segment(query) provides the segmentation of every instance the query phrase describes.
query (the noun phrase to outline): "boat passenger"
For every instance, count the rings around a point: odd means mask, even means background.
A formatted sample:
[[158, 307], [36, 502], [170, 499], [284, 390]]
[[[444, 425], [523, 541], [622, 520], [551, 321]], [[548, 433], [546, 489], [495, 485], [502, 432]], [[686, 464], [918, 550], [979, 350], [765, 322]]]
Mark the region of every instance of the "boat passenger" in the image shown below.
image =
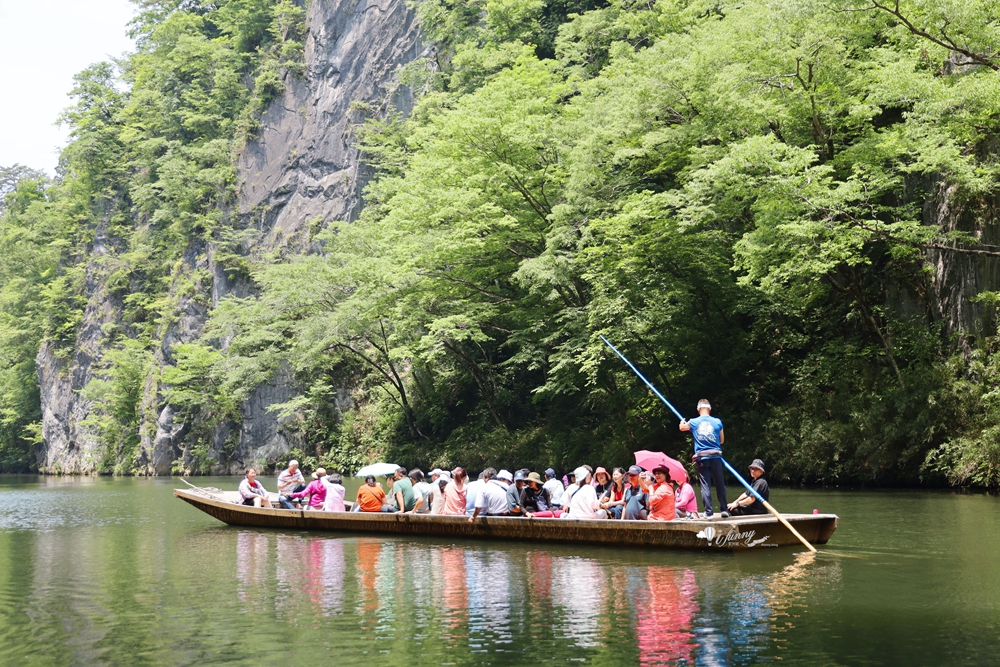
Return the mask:
[[302, 491], [290, 494], [289, 498], [295, 499], [300, 498], [309, 497], [308, 505], [302, 509], [318, 510], [322, 509], [325, 503], [327, 490], [325, 485], [321, 479], [327, 474], [324, 468], [320, 467], [313, 473], [313, 481]]
[[481, 488], [485, 482], [483, 472], [481, 472], [476, 480], [467, 484], [466, 487], [466, 509], [465, 513], [470, 516], [473, 514], [475, 507], [475, 501]]
[[[508, 516], [507, 503], [507, 488], [504, 483], [506, 480], [502, 481], [497, 478], [499, 474], [494, 468], [487, 468], [483, 473], [483, 483], [477, 494], [473, 515], [468, 519], [471, 524], [479, 515], [490, 516]], [[510, 472], [504, 471], [505, 476], [510, 476]]]
[[612, 481], [608, 489], [601, 497], [601, 508], [605, 510], [611, 519], [621, 519], [624, 510], [626, 485], [625, 478], [626, 476], [624, 468], [616, 467], [612, 473]]
[[374, 475], [369, 475], [365, 477], [365, 485], [361, 486], [357, 492], [356, 501], [359, 511], [366, 512], [381, 512], [385, 506], [386, 493], [378, 483]]
[[467, 494], [466, 486], [467, 476], [465, 469], [459, 466], [452, 470], [451, 479], [445, 487], [444, 492], [445, 501], [441, 511], [442, 515], [464, 515], [466, 510]]
[[271, 508], [272, 506], [266, 491], [260, 482], [256, 480], [256, 470], [253, 468], [248, 468], [239, 486], [239, 492], [242, 498], [242, 505], [250, 506]]
[[624, 499], [625, 501], [623, 515], [622, 519], [631, 520], [645, 520], [648, 515], [648, 496], [642, 483], [643, 469], [637, 465], [633, 465], [628, 470], [628, 476], [629, 482], [626, 488]]
[[430, 486], [430, 514], [439, 515], [443, 513], [445, 501], [444, 491], [450, 481], [450, 477], [447, 472], [442, 472]]
[[576, 484], [570, 500], [568, 515], [564, 513], [563, 518], [578, 519], [602, 519], [607, 517], [606, 513], [600, 509], [600, 503], [594, 488], [590, 483], [591, 474], [586, 467], [582, 466], [575, 471]]
[[652, 485], [646, 484], [646, 489], [649, 495], [648, 500], [649, 512], [648, 519], [658, 521], [671, 521], [676, 518], [675, 507], [675, 496], [673, 486], [670, 479], [670, 470], [664, 466], [658, 466], [652, 471], [655, 481]]
[[401, 512], [412, 512], [417, 506], [417, 499], [413, 488], [412, 483], [407, 475], [407, 470], [400, 466], [396, 471], [391, 493], [391, 497], [395, 499], [395, 507]]
[[[733, 516], [768, 514], [768, 509], [749, 492], [745, 492], [728, 507]], [[765, 473], [764, 464], [761, 459], [755, 459], [749, 467], [750, 474], [754, 481], [751, 486], [765, 501], [769, 501], [769, 485], [763, 477]]]
[[408, 475], [411, 481], [416, 501], [413, 512], [425, 514], [430, 512], [431, 507], [430, 500], [431, 485], [424, 480], [424, 476], [421, 470], [417, 469], [412, 469]]
[[346, 489], [342, 484], [342, 475], [338, 472], [333, 472], [319, 479], [324, 483], [326, 490], [326, 499], [323, 508], [324, 511], [331, 511], [342, 512], [346, 511], [345, 502]]
[[594, 480], [592, 483], [599, 498], [605, 495], [606, 491], [611, 487], [611, 477], [604, 467], [598, 467], [596, 471], [593, 474]]
[[513, 483], [509, 484], [507, 491], [507, 510], [509, 515], [519, 517], [525, 516], [525, 511], [521, 504], [521, 492], [525, 487], [527, 474], [520, 469], [513, 475]]
[[682, 420], [679, 427], [681, 431], [691, 431], [694, 441], [694, 454], [706, 516], [710, 518], [713, 514], [711, 487], [715, 486], [722, 518], [729, 516], [726, 498], [726, 489], [723, 474], [722, 452], [721, 448], [724, 443], [724, 435], [723, 422], [719, 419], [711, 416], [711, 403], [706, 399], [700, 399], [697, 406], [699, 416], [690, 420]]
[[548, 492], [551, 502], [551, 507], [558, 508], [562, 506], [562, 496], [565, 490], [565, 486], [556, 476], [555, 470], [552, 467], [545, 470], [545, 481], [543, 488]]
[[675, 493], [675, 510], [678, 518], [686, 518], [695, 519], [699, 518], [698, 511], [698, 506], [695, 492], [686, 475], [684, 479], [678, 482], [678, 487]]
[[289, 460], [287, 468], [283, 470], [277, 477], [277, 487], [279, 504], [286, 509], [297, 509], [289, 497], [293, 493], [304, 490], [306, 485], [297, 460]]
[[582, 483], [583, 482], [577, 482], [575, 471], [573, 471], [564, 476], [570, 480], [570, 483], [566, 485], [562, 498], [562, 505], [566, 514], [569, 511], [572, 497], [577, 491]]
[[551, 497], [537, 472], [528, 472], [525, 486], [521, 492], [520, 503], [525, 512], [525, 516], [529, 518], [560, 518], [563, 512], [551, 505]]

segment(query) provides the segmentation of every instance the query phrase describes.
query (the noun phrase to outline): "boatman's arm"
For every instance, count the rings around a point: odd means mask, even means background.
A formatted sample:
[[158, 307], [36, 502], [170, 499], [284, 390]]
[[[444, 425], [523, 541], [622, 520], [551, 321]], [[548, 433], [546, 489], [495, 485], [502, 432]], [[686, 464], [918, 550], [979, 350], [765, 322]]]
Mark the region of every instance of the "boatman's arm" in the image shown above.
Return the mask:
[[719, 436], [719, 441], [720, 445], [724, 444], [725, 442], [724, 433], [724, 429], [720, 429]]
[[687, 432], [690, 431], [690, 427], [689, 422], [688, 420], [682, 420], [679, 424], [679, 430], [683, 432]]

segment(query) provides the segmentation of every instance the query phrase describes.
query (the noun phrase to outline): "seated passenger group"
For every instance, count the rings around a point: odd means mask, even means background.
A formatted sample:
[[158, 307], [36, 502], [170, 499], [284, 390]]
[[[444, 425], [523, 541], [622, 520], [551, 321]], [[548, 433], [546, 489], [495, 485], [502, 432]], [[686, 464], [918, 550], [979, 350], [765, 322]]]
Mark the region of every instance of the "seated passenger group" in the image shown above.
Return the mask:
[[[546, 469], [544, 482], [538, 473], [523, 469], [513, 472], [486, 468], [475, 481], [469, 481], [465, 468], [457, 467], [451, 471], [431, 470], [429, 483], [420, 469], [407, 470], [401, 467], [386, 477], [386, 489], [370, 474], [358, 491], [352, 511], [363, 512], [408, 513], [468, 516], [471, 523], [481, 516], [506, 516], [536, 518], [655, 520], [660, 521], [699, 517], [696, 496], [687, 478], [675, 482], [668, 467], [657, 467], [648, 473], [635, 464], [627, 469], [614, 468], [610, 475], [603, 466], [594, 470], [585, 464], [560, 480], [552, 468]], [[297, 461], [292, 460], [277, 476], [278, 501], [282, 508], [334, 511], [346, 511], [342, 474], [317, 468], [307, 486]], [[239, 489], [244, 505], [272, 507], [266, 492], [256, 477], [256, 470], [248, 469]], [[749, 494], [744, 494], [727, 508], [734, 514], [763, 514], [767, 510]], [[769, 494], [762, 462], [757, 458], [750, 467], [755, 489], [767, 500]]]

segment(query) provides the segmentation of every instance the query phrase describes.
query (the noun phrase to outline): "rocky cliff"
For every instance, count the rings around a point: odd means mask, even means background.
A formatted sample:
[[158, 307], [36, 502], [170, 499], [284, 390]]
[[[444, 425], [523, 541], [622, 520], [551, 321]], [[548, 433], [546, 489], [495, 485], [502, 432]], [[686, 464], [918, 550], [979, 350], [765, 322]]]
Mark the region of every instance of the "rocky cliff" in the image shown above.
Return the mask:
[[[299, 253], [311, 251], [310, 231], [331, 221], [354, 219], [362, 205], [362, 192], [368, 176], [352, 143], [352, 102], [385, 112], [391, 106], [406, 114], [412, 104], [407, 89], [396, 81], [398, 67], [418, 57], [421, 47], [415, 17], [402, 0], [314, 0], [308, 5], [304, 76], [286, 75], [283, 92], [265, 112], [257, 138], [249, 143], [239, 159], [239, 197], [236, 210], [227, 212], [235, 226], [254, 229], [238, 247], [238, 253], [258, 257], [270, 252]], [[84, 292], [88, 301], [75, 346], [68, 352], [46, 343], [37, 356], [43, 418], [43, 443], [36, 452], [40, 471], [90, 473], [99, 468], [104, 453], [91, 425], [84, 423], [94, 404], [80, 393], [100, 368], [105, 332], [120, 319], [120, 304], [103, 282], [104, 228], [98, 225]], [[215, 472], [235, 472], [246, 464], [279, 457], [295, 445], [294, 437], [268, 408], [275, 403], [289, 400], [295, 390], [289, 377], [281, 374], [258, 388], [241, 407], [241, 423], [218, 426], [211, 445], [216, 454], [227, 442], [232, 449], [227, 463]], [[246, 295], [254, 289], [248, 280], [229, 276], [216, 259], [217, 247], [197, 242], [184, 252], [184, 272], [199, 270], [211, 277], [199, 296], [179, 296], [174, 318], [161, 330], [162, 341], [154, 355], [156, 365], [170, 362], [174, 344], [198, 339], [211, 307], [229, 294]], [[169, 474], [173, 461], [191, 459], [184, 440], [190, 426], [177, 418], [176, 410], [163, 400], [153, 372], [145, 385], [138, 467], [148, 474]]]

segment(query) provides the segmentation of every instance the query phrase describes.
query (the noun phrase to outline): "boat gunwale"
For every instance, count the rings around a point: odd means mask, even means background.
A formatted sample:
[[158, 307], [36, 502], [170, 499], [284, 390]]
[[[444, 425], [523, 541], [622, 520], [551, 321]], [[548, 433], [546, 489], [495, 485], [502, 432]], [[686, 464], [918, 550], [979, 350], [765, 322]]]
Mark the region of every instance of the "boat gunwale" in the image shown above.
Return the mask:
[[[450, 516], [396, 513], [325, 512], [313, 510], [251, 507], [203, 495], [193, 490], [175, 489], [174, 495], [228, 525], [375, 534], [484, 539], [503, 539], [561, 544], [599, 544], [646, 548], [669, 548], [732, 551], [752, 548], [794, 546], [799, 544], [794, 537], [770, 515], [659, 522], [624, 520], [574, 520], [488, 516], [482, 516], [470, 523], [467, 516]], [[817, 544], [824, 544], [836, 529], [840, 517], [832, 514], [784, 514], [785, 518]], [[758, 529], [765, 526], [770, 532], [768, 536], [780, 535], [780, 543], [750, 544]], [[718, 539], [704, 538], [708, 528]]]

